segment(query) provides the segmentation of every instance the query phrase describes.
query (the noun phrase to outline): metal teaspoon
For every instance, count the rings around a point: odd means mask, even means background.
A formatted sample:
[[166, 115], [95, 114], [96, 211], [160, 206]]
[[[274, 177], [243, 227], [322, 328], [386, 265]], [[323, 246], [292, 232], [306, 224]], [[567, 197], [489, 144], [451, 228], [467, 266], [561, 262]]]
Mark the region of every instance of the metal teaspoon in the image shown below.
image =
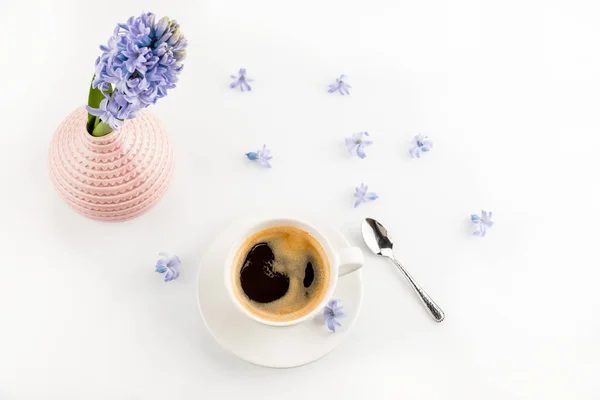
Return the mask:
[[436, 322], [443, 322], [445, 315], [440, 308], [412, 277], [405, 269], [397, 259], [393, 250], [393, 242], [386, 229], [377, 221], [371, 218], [366, 218], [362, 224], [362, 235], [365, 242], [371, 251], [377, 255], [386, 257], [392, 261], [404, 275], [418, 295], [420, 299]]

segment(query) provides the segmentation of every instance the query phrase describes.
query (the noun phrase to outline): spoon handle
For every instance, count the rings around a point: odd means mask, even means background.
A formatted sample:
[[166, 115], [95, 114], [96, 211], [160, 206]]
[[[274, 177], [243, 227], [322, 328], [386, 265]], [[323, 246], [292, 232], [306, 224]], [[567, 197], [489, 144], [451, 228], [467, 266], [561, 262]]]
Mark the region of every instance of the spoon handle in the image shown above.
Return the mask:
[[420, 299], [436, 322], [441, 322], [444, 320], [445, 316], [444, 312], [441, 309], [425, 291], [421, 287], [412, 277], [395, 257], [390, 257], [390, 258], [398, 268], [402, 272], [413, 288], [418, 295]]

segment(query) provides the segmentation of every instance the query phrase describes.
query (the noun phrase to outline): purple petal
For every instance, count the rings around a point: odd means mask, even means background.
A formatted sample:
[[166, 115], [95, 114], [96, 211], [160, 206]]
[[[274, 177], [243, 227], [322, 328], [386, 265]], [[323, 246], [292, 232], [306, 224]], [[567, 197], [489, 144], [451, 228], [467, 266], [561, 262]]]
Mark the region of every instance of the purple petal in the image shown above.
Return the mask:
[[170, 267], [178, 267], [181, 263], [180, 259], [176, 256], [174, 256], [168, 261], [167, 266]]
[[99, 117], [103, 115], [104, 111], [103, 111], [99, 109], [93, 108], [88, 105], [85, 106], [89, 114], [93, 115], [94, 116]]
[[362, 145], [358, 145], [356, 151], [358, 157], [362, 159], [364, 159], [366, 156], [365, 150], [363, 145], [361, 144]]
[[348, 147], [348, 150], [351, 155], [357, 155], [360, 145], [355, 142], [352, 144], [353, 145]]
[[327, 326], [329, 330], [335, 333], [336, 331], [336, 324], [334, 319], [330, 319], [332, 320], [327, 321]]
[[339, 310], [335, 312], [335, 318], [346, 318], [348, 316], [345, 312], [341, 310], [341, 307]]
[[244, 92], [244, 87], [245, 87], [247, 91], [251, 91], [252, 89], [250, 85], [248, 84], [247, 80], [241, 80], [240, 82], [240, 86]]
[[164, 280], [165, 282], [169, 282], [173, 280], [178, 278], [180, 274], [178, 269], [174, 268], [168, 268], [168, 269], [165, 275]]
[[354, 204], [354, 208], [357, 208], [363, 201], [362, 199], [358, 199]]

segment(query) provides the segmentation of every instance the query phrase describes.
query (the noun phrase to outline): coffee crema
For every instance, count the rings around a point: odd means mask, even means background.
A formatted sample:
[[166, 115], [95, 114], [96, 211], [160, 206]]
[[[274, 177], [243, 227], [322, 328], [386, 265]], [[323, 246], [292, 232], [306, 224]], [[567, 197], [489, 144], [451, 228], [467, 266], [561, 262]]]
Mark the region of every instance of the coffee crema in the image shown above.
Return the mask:
[[276, 322], [283, 322], [297, 319], [313, 311], [323, 299], [329, 286], [329, 263], [328, 258], [321, 244], [307, 232], [293, 226], [281, 226], [262, 230], [254, 234], [245, 241], [238, 251], [234, 260], [233, 286], [235, 294], [240, 303], [251, 313], [257, 317]]

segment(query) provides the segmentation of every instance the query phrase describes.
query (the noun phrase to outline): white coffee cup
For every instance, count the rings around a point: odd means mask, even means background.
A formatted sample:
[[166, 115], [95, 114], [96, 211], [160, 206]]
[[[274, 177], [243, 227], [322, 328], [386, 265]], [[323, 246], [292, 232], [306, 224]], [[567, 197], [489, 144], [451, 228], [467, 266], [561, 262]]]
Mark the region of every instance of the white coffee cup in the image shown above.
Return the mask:
[[[312, 225], [302, 220], [293, 218], [270, 218], [252, 225], [246, 229], [244, 233], [235, 238], [225, 262], [224, 271], [224, 280], [227, 292], [238, 310], [255, 321], [272, 326], [287, 326], [297, 324], [312, 318], [322, 310], [331, 299], [336, 288], [338, 278], [355, 271], [362, 267], [364, 260], [362, 252], [359, 247], [334, 248], [324, 234]], [[323, 299], [315, 308], [308, 313], [296, 319], [288, 321], [271, 321], [252, 314], [248, 309], [241, 304], [235, 293], [235, 280], [232, 275], [236, 270], [235, 259], [240, 248], [250, 236], [265, 229], [285, 226], [291, 226], [305, 231], [320, 243], [328, 259], [329, 271], [329, 284]]]

